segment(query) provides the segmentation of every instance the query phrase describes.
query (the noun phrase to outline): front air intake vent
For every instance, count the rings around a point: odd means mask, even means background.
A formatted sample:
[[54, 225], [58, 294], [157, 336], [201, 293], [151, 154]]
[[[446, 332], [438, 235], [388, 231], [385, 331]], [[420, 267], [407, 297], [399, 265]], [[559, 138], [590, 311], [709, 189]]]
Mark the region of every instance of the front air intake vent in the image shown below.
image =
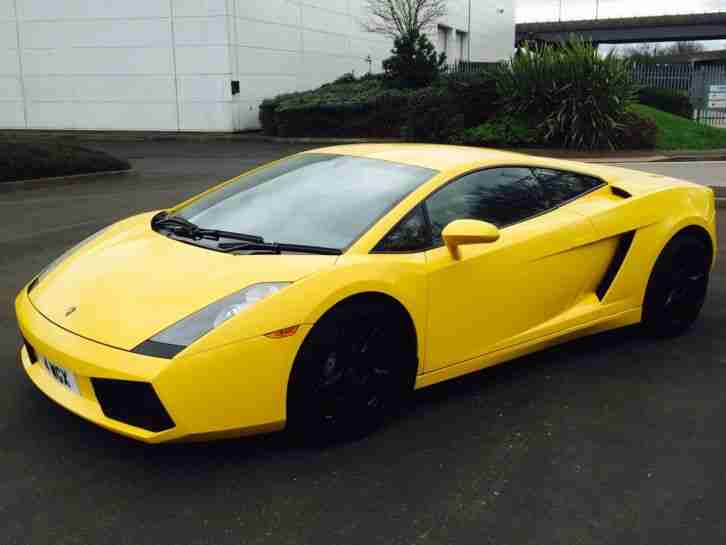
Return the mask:
[[153, 432], [158, 432], [173, 428], [175, 424], [158, 397], [151, 383], [144, 382], [91, 378], [92, 385], [103, 412], [106, 417]]

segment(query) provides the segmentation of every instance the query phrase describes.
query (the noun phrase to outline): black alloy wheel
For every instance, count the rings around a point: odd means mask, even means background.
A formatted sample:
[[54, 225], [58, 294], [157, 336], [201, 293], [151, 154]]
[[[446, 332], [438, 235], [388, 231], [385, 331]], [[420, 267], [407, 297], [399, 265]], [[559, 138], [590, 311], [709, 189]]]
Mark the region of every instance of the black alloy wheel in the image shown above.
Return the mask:
[[291, 375], [288, 393], [288, 428], [294, 432], [313, 440], [334, 440], [354, 438], [366, 434], [382, 424], [387, 416], [394, 412], [412, 389], [416, 371], [416, 355], [415, 342], [403, 317], [390, 306], [372, 301], [345, 303], [326, 314], [316, 325], [305, 340], [296, 360]]
[[651, 274], [646, 294], [643, 310], [643, 323], [650, 333], [658, 337], [673, 337], [681, 334], [691, 327], [698, 317], [705, 300], [708, 286], [711, 263], [711, 251], [706, 242], [699, 237], [688, 233], [684, 233], [675, 237], [661, 253]]

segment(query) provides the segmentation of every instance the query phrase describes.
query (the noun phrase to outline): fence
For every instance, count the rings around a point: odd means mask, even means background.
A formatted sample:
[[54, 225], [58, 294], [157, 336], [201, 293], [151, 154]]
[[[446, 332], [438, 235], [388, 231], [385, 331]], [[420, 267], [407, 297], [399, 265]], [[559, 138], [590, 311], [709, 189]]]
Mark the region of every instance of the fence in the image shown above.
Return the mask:
[[713, 126], [726, 128], [726, 108], [720, 109], [709, 108], [709, 96], [712, 85], [726, 85], [726, 66], [696, 66], [689, 64], [674, 65], [642, 64], [633, 66], [632, 75], [635, 82], [645, 87], [651, 87], [676, 91], [687, 93], [694, 108], [694, 118], [697, 122]]
[[472, 74], [485, 72], [499, 64], [495, 62], [484, 62], [462, 61], [448, 64], [444, 67], [444, 72], [450, 74]]

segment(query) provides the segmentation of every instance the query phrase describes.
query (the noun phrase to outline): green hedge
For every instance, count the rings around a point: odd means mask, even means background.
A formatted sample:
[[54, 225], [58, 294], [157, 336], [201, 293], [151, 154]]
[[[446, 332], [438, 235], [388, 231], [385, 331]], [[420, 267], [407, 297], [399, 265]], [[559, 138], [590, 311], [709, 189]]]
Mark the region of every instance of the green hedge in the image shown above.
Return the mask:
[[404, 137], [422, 141], [445, 142], [455, 133], [463, 129], [476, 126], [495, 117], [498, 111], [498, 95], [494, 79], [487, 74], [464, 76], [444, 76], [433, 86], [415, 92], [409, 99], [407, 119], [401, 133]]
[[693, 107], [688, 96], [685, 92], [653, 88], [641, 88], [638, 92], [638, 103], [689, 119], [693, 119]]
[[410, 140], [501, 147], [547, 147], [644, 149], [655, 146], [657, 128], [650, 121], [627, 111], [635, 89], [630, 82], [627, 64], [611, 55], [603, 58], [586, 42], [576, 41], [562, 49], [546, 48], [542, 52], [516, 55], [510, 63], [496, 66], [480, 74], [448, 74], [440, 77], [430, 86], [416, 90], [394, 88], [383, 76], [365, 76], [359, 79], [350, 73], [315, 90], [282, 95], [264, 102], [260, 108], [260, 120], [265, 134], [286, 137], [403, 137]]
[[357, 80], [350, 75], [312, 91], [281, 95], [263, 102], [258, 115], [265, 135], [288, 137], [299, 136], [326, 137], [405, 137], [425, 141], [445, 142], [451, 134], [463, 128], [475, 126], [494, 117], [497, 111], [496, 83], [488, 74], [454, 75], [441, 77], [433, 86], [418, 90], [411, 90], [390, 88], [380, 76], [367, 76]]
[[451, 136], [449, 141], [453, 144], [499, 148], [504, 147], [535, 147], [542, 144], [542, 138], [536, 127], [532, 127], [526, 120], [503, 115], [497, 118], [477, 126], [459, 131]]
[[128, 170], [132, 167], [126, 160], [114, 157], [102, 151], [73, 145], [69, 145], [57, 142], [26, 142], [22, 140], [0, 142], [0, 182], [22, 180], [45, 177], [51, 177], [108, 171]]
[[398, 137], [405, 119], [409, 97], [413, 92], [388, 88], [380, 77], [370, 76], [351, 81], [351, 76], [347, 75], [336, 82], [324, 85], [313, 91], [282, 95], [263, 102], [260, 108], [260, 120], [264, 133], [268, 135], [288, 137], [299, 136], [324, 137]]

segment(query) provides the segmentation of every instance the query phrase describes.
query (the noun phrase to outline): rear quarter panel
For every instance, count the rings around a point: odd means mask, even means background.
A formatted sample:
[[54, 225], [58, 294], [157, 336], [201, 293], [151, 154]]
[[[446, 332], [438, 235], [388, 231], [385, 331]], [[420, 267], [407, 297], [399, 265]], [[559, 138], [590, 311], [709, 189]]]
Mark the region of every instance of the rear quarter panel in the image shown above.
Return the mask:
[[710, 235], [715, 255], [716, 243], [715, 204], [713, 191], [709, 188], [678, 180], [617, 169], [615, 175], [607, 176], [607, 180], [611, 185], [627, 191], [631, 196], [625, 199], [603, 192], [572, 204], [572, 208], [590, 218], [599, 237], [605, 239], [635, 231], [635, 236], [629, 252], [603, 303], [621, 302], [633, 307], [642, 305], [651, 271], [658, 257], [668, 242], [682, 230], [690, 226], [700, 226]]

